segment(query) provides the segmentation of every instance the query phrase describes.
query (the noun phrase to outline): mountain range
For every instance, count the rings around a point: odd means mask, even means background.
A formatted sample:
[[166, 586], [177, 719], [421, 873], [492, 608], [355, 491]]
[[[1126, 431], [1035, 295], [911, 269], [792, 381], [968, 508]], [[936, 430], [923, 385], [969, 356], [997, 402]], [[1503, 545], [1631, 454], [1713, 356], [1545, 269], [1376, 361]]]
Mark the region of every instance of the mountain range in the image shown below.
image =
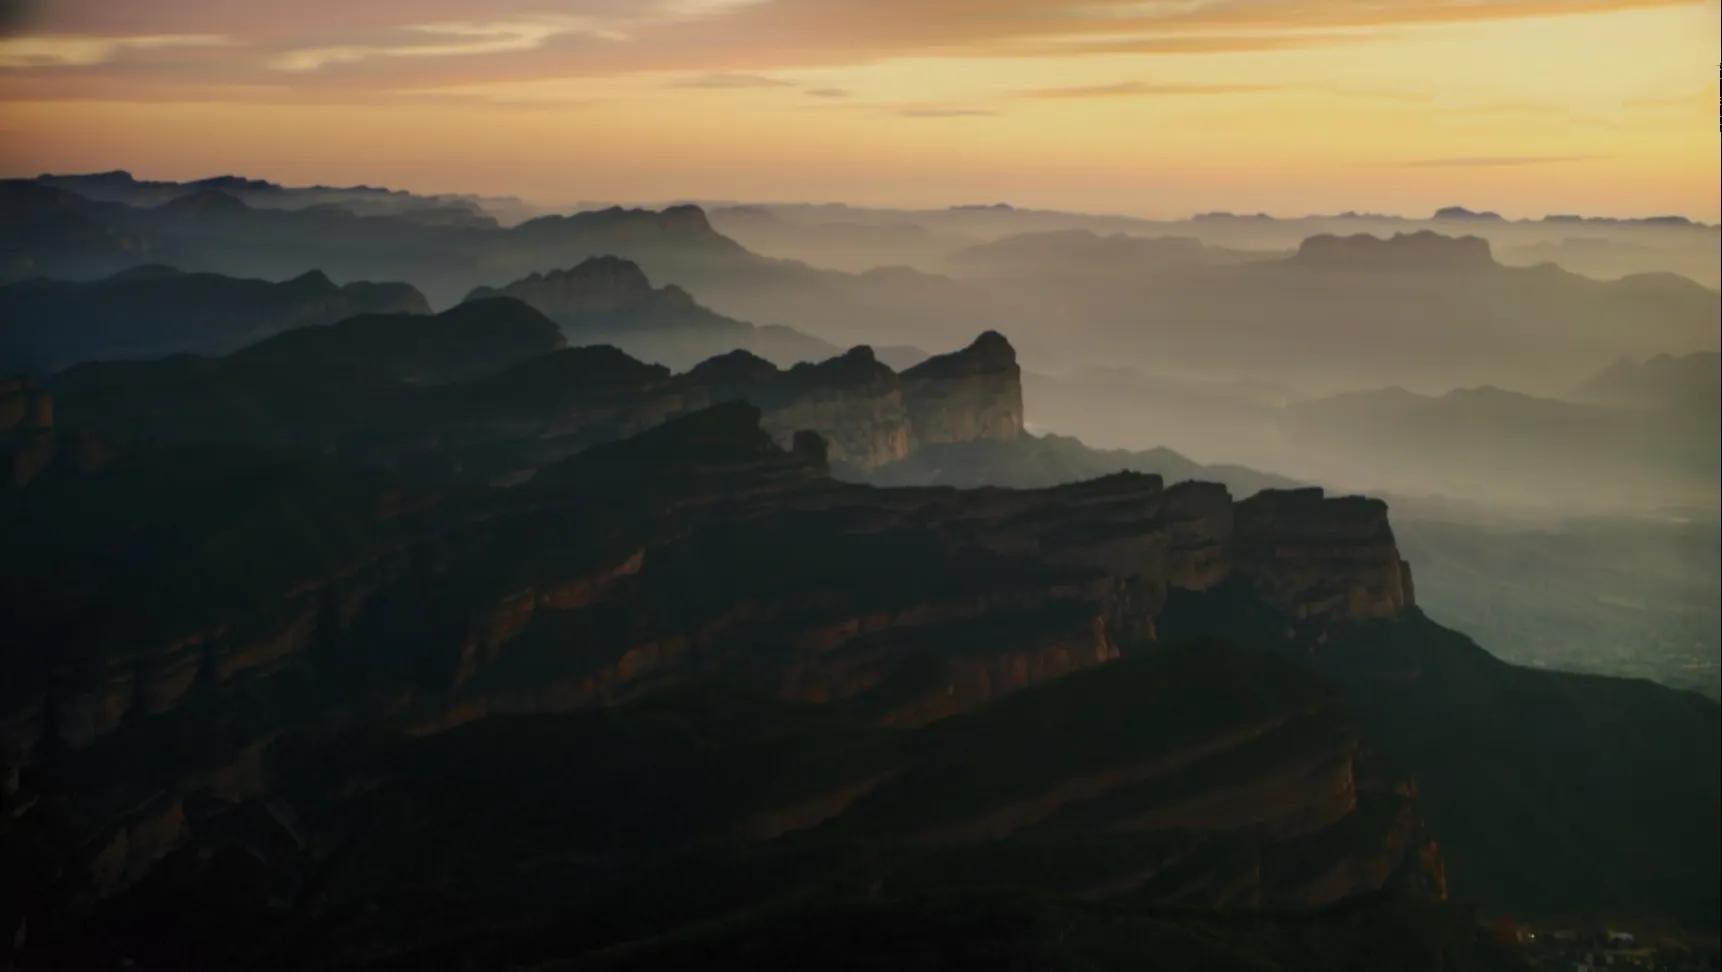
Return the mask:
[[617, 256], [590, 257], [568, 270], [534, 274], [499, 288], [479, 287], [466, 297], [467, 301], [500, 295], [519, 299], [560, 323], [572, 345], [608, 344], [638, 358], [680, 370], [732, 350], [744, 350], [783, 366], [832, 357], [837, 347], [784, 326], [759, 327], [720, 315], [698, 304], [690, 294], [673, 284], [655, 289], [638, 266]]
[[[54, 226], [0, 238], [0, 264], [6, 276], [87, 277], [153, 261], [191, 270], [279, 279], [318, 265], [335, 280], [401, 280], [418, 288], [439, 308], [473, 291], [607, 255], [632, 260], [651, 280], [675, 282], [717, 313], [761, 326], [784, 325], [833, 344], [948, 345], [987, 328], [1012, 331], [1022, 352], [1041, 368], [1099, 363], [1076, 349], [1105, 343], [1110, 365], [1175, 365], [1192, 373], [1270, 376], [1322, 392], [1360, 372], [1406, 386], [1440, 380], [1516, 387], [1535, 393], [1564, 389], [1619, 357], [1717, 350], [1718, 304], [1713, 291], [1663, 273], [1602, 282], [1553, 269], [1507, 267], [1475, 255], [1462, 266], [1414, 252], [1337, 269], [1310, 254], [1282, 258], [1283, 247], [1326, 246], [1312, 225], [1261, 260], [1246, 260], [1204, 236], [1198, 268], [1169, 280], [1151, 269], [1155, 259], [1189, 261], [1188, 247], [1153, 242], [1142, 257], [1120, 257], [1147, 270], [1088, 279], [1061, 273], [1071, 241], [1061, 236], [1035, 244], [1032, 239], [1009, 244], [1029, 272], [972, 276], [937, 263], [846, 272], [760, 255], [717, 231], [697, 206], [673, 206], [657, 212], [614, 208], [540, 217], [508, 227], [425, 225], [399, 215], [365, 215], [331, 204], [295, 209], [260, 209], [218, 188], [202, 187], [151, 208], [92, 199], [37, 179], [0, 186], [0, 207], [13, 227]], [[1369, 244], [1356, 237], [1369, 223], [1350, 225], [1353, 251], [1397, 252], [1391, 239]], [[1097, 244], [1136, 252], [1146, 245], [1120, 237]], [[1010, 225], [1016, 213], [974, 217]], [[1428, 272], [1393, 273], [1396, 264]], [[1290, 347], [1316, 353], [1287, 356]]]
[[[1627, 598], [1681, 570], [1630, 522], [1535, 551], [1522, 533], [1496, 544], [1459, 498], [1366, 496], [1163, 448], [1096, 450], [1040, 419], [1110, 395], [1118, 425], [1203, 426], [1215, 416], [1129, 405], [1142, 361], [1178, 376], [1156, 394], [1269, 417], [1317, 465], [1352, 460], [1463, 494], [1441, 468], [1497, 469], [1501, 488], [1555, 496], [1539, 476], [1621, 494], [1620, 468], [1706, 496], [1694, 408], [1712, 395], [1714, 292], [1672, 277], [1599, 280], [1497, 263], [1489, 213], [1441, 213], [1460, 233], [1308, 233], [1283, 251], [1251, 253], [1204, 236], [1143, 242], [1122, 226], [986, 205], [905, 218], [931, 241], [961, 234], [964, 269], [825, 269], [753, 253], [690, 206], [493, 220], [480, 200], [218, 180], [156, 184], [108, 174], [0, 183], [0, 242], [8, 370], [0, 395], [0, 961], [25, 967], [466, 968], [884, 967], [1523, 968], [1523, 952], [1485, 919], [1713, 937], [1722, 883], [1722, 711], [1713, 699], [1650, 681], [1510, 665], [1446, 623], [1456, 598], [1494, 635], [1478, 588], [1537, 578], [1581, 601], [1609, 581]], [[1519, 372], [1559, 332], [1544, 378], [1562, 398], [1489, 387], [1427, 395], [1395, 387], [1407, 373]], [[880, 212], [767, 207], [737, 222], [818, 218], [833, 247]], [[1114, 350], [1104, 370], [1048, 375], [1084, 348]], [[1247, 368], [1222, 375], [1195, 367], [1228, 343]], [[1229, 234], [1280, 221], [1210, 214]], [[1585, 566], [1600, 548], [1623, 562], [1612, 575]], [[1707, 234], [1712, 228], [1655, 224], [1630, 232]], [[1343, 374], [1350, 391], [1306, 393]]]

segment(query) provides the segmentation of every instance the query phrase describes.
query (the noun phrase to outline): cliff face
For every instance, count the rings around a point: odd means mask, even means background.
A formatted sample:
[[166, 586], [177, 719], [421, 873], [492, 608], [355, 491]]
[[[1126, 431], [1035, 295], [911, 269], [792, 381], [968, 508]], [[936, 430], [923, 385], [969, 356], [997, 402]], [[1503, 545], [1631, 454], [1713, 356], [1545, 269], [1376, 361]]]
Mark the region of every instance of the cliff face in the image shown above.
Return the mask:
[[902, 372], [903, 394], [913, 428], [915, 447], [943, 444], [1017, 438], [1023, 431], [1023, 409], [1020, 371], [1013, 348], [1001, 334], [988, 330], [965, 349], [930, 359]]
[[830, 459], [866, 468], [894, 461], [908, 454], [912, 446], [912, 427], [900, 380], [890, 368], [877, 361], [870, 348], [860, 347], [822, 363], [799, 365], [780, 375], [760, 376], [761, 380], [729, 389], [714, 389], [714, 399], [731, 393], [748, 400], [758, 399], [766, 410], [764, 425], [777, 439], [786, 443], [797, 429], [814, 429], [828, 441]]
[[1240, 575], [1267, 602], [1292, 617], [1303, 619], [1339, 619], [1394, 618], [1415, 602], [1409, 565], [1399, 558], [1384, 502], [1361, 497], [1327, 498], [1319, 488], [1261, 492], [1237, 505], [1235, 522], [1237, 562]]
[[[199, 684], [249, 678], [306, 663], [314, 644], [360, 636], [366, 614], [380, 604], [457, 616], [454, 641], [414, 666], [449, 673], [432, 681], [448, 696], [418, 716], [439, 724], [497, 711], [544, 711], [628, 696], [646, 686], [704, 671], [743, 671], [791, 699], [862, 699], [880, 721], [913, 725], [957, 712], [1016, 688], [1117, 658], [1122, 647], [1152, 642], [1169, 594], [1232, 587], [1294, 624], [1338, 624], [1393, 617], [1412, 606], [1409, 572], [1395, 551], [1383, 504], [1354, 497], [1330, 500], [1314, 490], [1265, 492], [1238, 504], [1217, 484], [1163, 485], [1158, 477], [1128, 473], [1046, 490], [872, 489], [822, 478], [829, 444], [807, 432], [785, 453], [753, 407], [732, 402], [554, 465], [482, 508], [400, 517], [402, 502], [352, 491], [350, 510], [325, 515], [347, 535], [392, 537], [381, 548], [354, 547], [348, 558], [245, 595], [275, 606], [263, 613], [201, 608], [162, 626], [152, 644], [135, 628], [109, 632], [80, 612], [40, 621], [47, 640], [82, 648], [42, 651], [37, 694], [21, 697], [4, 720], [13, 761], [56, 747], [87, 747], [137, 713], [170, 712]], [[545, 670], [526, 682], [491, 673], [518, 646], [552, 634], [565, 614], [617, 596], [658, 597], [711, 582], [701, 576], [714, 562], [729, 565], [724, 598], [696, 598], [672, 616], [636, 619], [560, 675]], [[457, 546], [475, 571], [491, 557], [545, 564], [507, 587], [490, 583], [431, 596], [420, 573], [445, 556], [424, 554], [420, 530]], [[575, 515], [581, 504], [613, 501], [618, 490], [642, 511], [593, 535], [589, 526], [551, 543], [557, 553], [527, 554], [511, 524]], [[171, 463], [98, 480], [134, 479], [148, 496], [151, 476], [177, 476]], [[944, 674], [918, 689], [900, 675], [909, 661]], [[972, 625], [998, 626], [987, 640], [944, 636]]]
[[[416, 828], [357, 841], [347, 827], [402, 798], [430, 815], [501, 812], [503, 789], [567, 774], [521, 766], [522, 746], [574, 746], [586, 809], [567, 816], [559, 795], [525, 800], [565, 819], [563, 833], [607, 841], [768, 840], [835, 822], [917, 854], [964, 854], [979, 842], [1116, 841], [1072, 878], [1084, 893], [1243, 906], [1315, 907], [1370, 891], [1413, 886], [1438, 897], [1413, 801], [1365, 766], [1358, 744], [1315, 690], [1279, 671], [1290, 664], [1205, 646], [1156, 659], [1157, 624], [1171, 594], [1228, 587], [1269, 610], [1330, 625], [1379, 616], [1377, 602], [1326, 598], [1399, 566], [1378, 505], [1300, 494], [1233, 505], [1222, 487], [1130, 474], [1045, 490], [872, 489], [827, 478], [825, 440], [805, 431], [784, 451], [753, 406], [730, 401], [546, 466], [529, 484], [462, 495], [423, 494], [240, 453], [126, 457], [106, 475], [38, 480], [35, 514], [9, 526], [8, 540], [54, 556], [7, 570], [7, 607], [27, 643], [12, 655], [0, 718], [6, 765], [23, 768], [17, 819], [74, 835], [61, 863], [92, 903], [181, 886], [235, 839], [264, 855], [255, 866], [288, 889], [321, 854], [414, 846]], [[98, 568], [106, 540], [65, 527], [94, 504], [118, 518], [171, 519], [171, 537], [139, 532], [131, 560]], [[657, 778], [665, 805], [702, 808], [685, 824], [619, 801], [615, 824], [589, 817], [612, 764], [619, 778]], [[739, 781], [780, 766], [784, 777], [713, 792], [658, 733], [662, 705], [703, 736], [698, 762]], [[424, 749], [451, 801], [406, 795], [417, 760], [338, 742], [348, 732]], [[676, 701], [715, 675], [775, 713]], [[1288, 556], [1335, 536], [1346, 552], [1326, 564], [1363, 578], [1315, 584], [1313, 556]], [[337, 879], [324, 902], [384, 892], [363, 867]], [[593, 723], [636, 710], [645, 734], [610, 740]], [[468, 746], [496, 765], [487, 788], [463, 789]], [[827, 363], [857, 382], [885, 381], [868, 354]], [[773, 727], [768, 738], [724, 741], [752, 719]], [[911, 744], [875, 744], [879, 732], [928, 734]], [[1237, 685], [1277, 686], [1267, 696], [1240, 701]], [[130, 752], [123, 771], [79, 775]], [[274, 521], [321, 496], [307, 520]], [[828, 712], [801, 734], [805, 706]], [[1021, 695], [1026, 713], [988, 707]], [[167, 737], [199, 741], [183, 749], [150, 743]], [[54, 586], [58, 577], [86, 577], [75, 591]], [[522, 730], [519, 745], [483, 741]], [[268, 569], [243, 568], [266, 549]]]
[[922, 443], [1014, 438], [1022, 429], [1021, 391], [1014, 353], [996, 333], [899, 376], [863, 347], [826, 361], [782, 369], [743, 350], [722, 355], [679, 375], [632, 359], [611, 347], [595, 346], [553, 351], [563, 340], [552, 323], [516, 300], [499, 297], [473, 301], [434, 317], [366, 316], [329, 327], [289, 332], [225, 358], [82, 366], [54, 382], [69, 424], [102, 430], [121, 439], [178, 442], [249, 441], [341, 452], [367, 463], [435, 465], [456, 476], [516, 481], [540, 466], [600, 442], [639, 432], [669, 418], [732, 399], [745, 399], [763, 409], [765, 427], [786, 447], [797, 429], [815, 430], [826, 440], [832, 462], [864, 470], [902, 459]]

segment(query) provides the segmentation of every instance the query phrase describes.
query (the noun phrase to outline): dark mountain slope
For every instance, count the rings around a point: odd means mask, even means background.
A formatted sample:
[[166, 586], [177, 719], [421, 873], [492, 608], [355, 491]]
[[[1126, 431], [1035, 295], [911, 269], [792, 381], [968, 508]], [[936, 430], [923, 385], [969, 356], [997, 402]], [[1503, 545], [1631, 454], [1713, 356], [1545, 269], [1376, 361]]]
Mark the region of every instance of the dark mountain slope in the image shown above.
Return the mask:
[[0, 366], [41, 374], [86, 361], [161, 357], [178, 353], [225, 354], [281, 331], [325, 324], [366, 313], [428, 314], [423, 296], [405, 284], [354, 283], [339, 287], [315, 270], [281, 283], [229, 278], [214, 274], [187, 274], [163, 267], [138, 267], [89, 283], [31, 280], [0, 287]]
[[1667, 923], [1713, 928], [1722, 848], [1715, 823], [1722, 810], [1722, 712], [1713, 700], [1640, 681], [1512, 667], [1414, 611], [1390, 623], [1340, 631], [1326, 626], [1292, 629], [1220, 591], [1195, 597], [1173, 597], [1162, 635], [1201, 631], [1278, 647], [1330, 679], [1348, 700], [1364, 732], [1415, 777], [1446, 859], [1454, 893], [1491, 910], [1568, 920]]
[[940, 369], [895, 373], [864, 348], [785, 371], [742, 350], [718, 357], [677, 376], [603, 345], [554, 351], [564, 340], [555, 323], [510, 297], [473, 300], [437, 316], [369, 315], [326, 327], [290, 331], [222, 358], [178, 357], [159, 361], [80, 366], [59, 375], [52, 384], [63, 426], [92, 429], [122, 441], [265, 443], [337, 452], [371, 464], [424, 467], [460, 477], [517, 478], [553, 460], [727, 399], [748, 399], [766, 410], [765, 427], [785, 445], [800, 428], [825, 434], [833, 462], [862, 470], [902, 458], [924, 442], [1003, 438], [1020, 433], [1020, 393], [1013, 350], [996, 333], [946, 357]]

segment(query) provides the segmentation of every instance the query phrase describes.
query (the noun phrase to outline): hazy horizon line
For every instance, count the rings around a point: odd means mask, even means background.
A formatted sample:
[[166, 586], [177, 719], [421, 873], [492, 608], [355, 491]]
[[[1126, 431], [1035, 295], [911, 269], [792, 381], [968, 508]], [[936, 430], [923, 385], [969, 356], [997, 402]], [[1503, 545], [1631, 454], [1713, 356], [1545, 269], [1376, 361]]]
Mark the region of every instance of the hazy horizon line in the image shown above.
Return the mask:
[[[1262, 211], [1248, 212], [1218, 208], [1195, 209], [1181, 216], [1015, 204], [1005, 200], [954, 202], [936, 206], [848, 202], [842, 199], [778, 198], [748, 198], [690, 195], [649, 199], [614, 197], [548, 201], [530, 196], [472, 189], [432, 190], [409, 188], [380, 181], [295, 183], [234, 171], [175, 177], [146, 175], [120, 164], [114, 167], [76, 171], [43, 171], [0, 174], [0, 180], [34, 181], [45, 178], [75, 178], [124, 173], [140, 183], [186, 184], [223, 178], [266, 182], [290, 190], [328, 189], [337, 190], [371, 189], [405, 193], [422, 197], [466, 197], [511, 200], [541, 211], [539, 215], [557, 215], [615, 206], [657, 210], [680, 205], [693, 205], [705, 209], [756, 206], [787, 206], [924, 213], [1007, 208], [1012, 211], [1160, 223], [1192, 222], [1204, 218], [1266, 219], [1283, 222], [1319, 219], [1344, 219], [1415, 222], [1434, 222], [1440, 209], [1461, 208], [1481, 218], [1476, 222], [1534, 223], [1562, 217], [1630, 222], [1677, 218], [1688, 220], [1693, 228], [1722, 229], [1722, 213], [1717, 214], [1717, 222], [1689, 213], [1639, 213], [1632, 215], [1590, 212], [1579, 209], [1546, 212], [1539, 216], [1515, 215], [1493, 207], [1450, 203], [1423, 215], [1371, 210], [1367, 207], [1333, 212], [1308, 212], [1292, 215]], [[1451, 219], [1452, 223], [1468, 222], [1463, 216]], [[1432, 163], [1421, 161], [1397, 165], [1426, 165]]]

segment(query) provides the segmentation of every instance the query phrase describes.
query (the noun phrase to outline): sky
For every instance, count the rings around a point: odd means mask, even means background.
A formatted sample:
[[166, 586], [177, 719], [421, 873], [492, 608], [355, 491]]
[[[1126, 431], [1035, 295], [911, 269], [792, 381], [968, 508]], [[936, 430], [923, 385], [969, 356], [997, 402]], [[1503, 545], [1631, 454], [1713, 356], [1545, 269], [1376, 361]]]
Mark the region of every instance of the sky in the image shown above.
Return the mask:
[[488, 0], [0, 0], [0, 176], [126, 168], [141, 177], [182, 179], [229, 172], [295, 184], [384, 184], [403, 189], [515, 195], [547, 206], [597, 200], [843, 201], [869, 205], [930, 206], [990, 202], [1165, 217], [1215, 210], [1292, 215], [1350, 210], [1418, 215], [1450, 203], [1532, 218], [1554, 212], [1622, 216], [1677, 214], [1712, 222], [1722, 218], [1717, 120], [1722, 0]]

